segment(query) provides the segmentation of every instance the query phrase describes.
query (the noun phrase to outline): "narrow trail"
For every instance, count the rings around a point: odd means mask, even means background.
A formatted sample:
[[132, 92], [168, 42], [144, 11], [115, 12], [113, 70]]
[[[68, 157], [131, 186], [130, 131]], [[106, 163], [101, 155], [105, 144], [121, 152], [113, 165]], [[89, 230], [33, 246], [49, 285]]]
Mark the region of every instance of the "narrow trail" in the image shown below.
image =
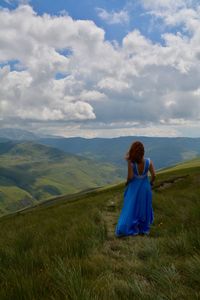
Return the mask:
[[111, 200], [110, 200], [105, 208], [104, 215], [104, 220], [106, 225], [107, 231], [107, 239], [110, 240], [114, 239], [115, 237], [115, 228], [117, 223], [118, 215], [119, 214], [118, 209], [117, 210], [118, 204], [120, 199], [118, 198], [121, 196], [114, 196], [116, 197]]
[[[107, 232], [107, 236], [105, 242], [104, 241], [103, 253], [111, 259], [114, 265], [116, 265], [116, 270], [119, 263], [119, 259], [122, 264], [128, 264], [130, 256], [131, 258], [134, 245], [138, 247], [144, 242], [144, 239], [148, 239], [152, 237], [137, 236], [135, 237], [132, 236], [116, 237], [115, 232], [116, 227], [120, 212], [121, 204], [120, 206], [121, 200], [121, 193], [114, 196], [107, 204], [104, 209], [103, 213], [103, 217], [105, 224]], [[137, 240], [137, 243], [134, 242]]]
[[153, 190], [162, 190], [171, 186], [175, 183], [183, 180], [189, 176], [188, 173], [187, 175], [177, 176], [173, 178], [160, 182], [153, 187]]

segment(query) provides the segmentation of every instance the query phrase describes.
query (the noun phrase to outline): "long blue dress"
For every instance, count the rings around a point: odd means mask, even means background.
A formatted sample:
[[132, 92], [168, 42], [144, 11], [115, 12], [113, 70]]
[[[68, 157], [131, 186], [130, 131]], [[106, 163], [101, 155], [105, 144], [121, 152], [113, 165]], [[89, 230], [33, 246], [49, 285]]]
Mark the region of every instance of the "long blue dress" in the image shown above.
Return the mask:
[[140, 175], [137, 167], [137, 163], [132, 163], [134, 175], [133, 179], [128, 183], [124, 192], [124, 200], [122, 209], [118, 221], [115, 232], [116, 236], [121, 237], [119, 236], [124, 236], [142, 234], [149, 234], [150, 226], [153, 222], [152, 194], [151, 186], [148, 177], [148, 171], [150, 163], [150, 158], [145, 158], [143, 173]]

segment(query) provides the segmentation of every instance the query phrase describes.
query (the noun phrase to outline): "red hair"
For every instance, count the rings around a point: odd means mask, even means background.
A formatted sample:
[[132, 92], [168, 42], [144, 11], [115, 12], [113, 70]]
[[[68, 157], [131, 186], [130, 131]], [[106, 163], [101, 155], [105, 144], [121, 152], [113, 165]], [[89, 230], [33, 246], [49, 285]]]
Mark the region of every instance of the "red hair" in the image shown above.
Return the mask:
[[132, 162], [140, 163], [144, 155], [144, 145], [139, 141], [137, 141], [133, 143], [130, 148], [128, 154], [128, 159]]

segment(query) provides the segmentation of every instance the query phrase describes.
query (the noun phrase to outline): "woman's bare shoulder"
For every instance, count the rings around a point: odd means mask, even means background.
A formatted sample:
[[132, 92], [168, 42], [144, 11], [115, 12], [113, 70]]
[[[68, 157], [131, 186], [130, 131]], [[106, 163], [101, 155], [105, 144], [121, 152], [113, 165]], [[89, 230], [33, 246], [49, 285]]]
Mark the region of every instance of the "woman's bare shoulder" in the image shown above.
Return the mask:
[[150, 157], [149, 159], [150, 165], [153, 165], [153, 161]]
[[149, 164], [149, 168], [152, 169], [154, 169], [154, 164], [152, 159], [148, 159], [150, 160]]
[[154, 173], [155, 175], [155, 166], [154, 168], [153, 160], [150, 160], [149, 168], [150, 172]]

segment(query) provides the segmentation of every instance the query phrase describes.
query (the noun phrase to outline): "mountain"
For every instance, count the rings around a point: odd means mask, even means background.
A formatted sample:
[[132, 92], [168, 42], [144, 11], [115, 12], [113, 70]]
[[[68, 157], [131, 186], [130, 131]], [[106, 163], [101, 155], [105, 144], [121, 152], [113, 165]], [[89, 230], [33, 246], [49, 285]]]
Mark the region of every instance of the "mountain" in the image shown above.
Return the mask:
[[142, 236], [122, 238], [115, 238], [114, 231], [123, 203], [124, 183], [98, 189], [83, 194], [55, 198], [50, 201], [46, 201], [34, 207], [0, 218], [1, 229], [0, 234], [0, 299], [78, 299], [89, 300], [114, 299], [119, 300], [134, 299], [138, 300], [173, 299], [198, 299], [200, 292], [200, 208], [199, 193], [200, 159], [195, 159], [158, 172], [153, 193], [154, 223], [151, 229], [150, 236]]
[[108, 184], [112, 182], [118, 182], [121, 178], [120, 171], [114, 166], [108, 163], [101, 164], [90, 159], [84, 158], [80, 156], [65, 153], [61, 150], [32, 142], [10, 141], [0, 142], [0, 213], [3, 214], [28, 206], [35, 204], [42, 200], [47, 199], [56, 195], [69, 194], [86, 189]]
[[33, 132], [18, 128], [12, 128], [6, 127], [8, 128], [0, 128], [0, 141], [2, 137], [3, 138], [11, 140], [28, 141], [35, 141], [40, 138], [49, 138], [53, 139], [54, 138], [58, 138], [59, 136], [50, 135], [44, 134], [39, 134], [33, 133]]
[[117, 166], [124, 170], [123, 176], [125, 176], [124, 159], [125, 154], [128, 150], [133, 141], [139, 140], [144, 143], [146, 151], [145, 155], [153, 160], [155, 165], [156, 169], [164, 168], [179, 162], [197, 157], [200, 153], [200, 138], [185, 138], [183, 137], [175, 138], [131, 136], [126, 137], [112, 138], [111, 139], [103, 138], [86, 139], [82, 138], [68, 138], [40, 139], [39, 143], [55, 147], [65, 152], [76, 154], [95, 159], [96, 161], [103, 162], [108, 162]]
[[0, 136], [1, 138], [5, 138], [13, 140], [35, 140], [39, 138], [37, 135], [29, 131], [21, 129], [15, 128], [1, 128], [0, 131]]

